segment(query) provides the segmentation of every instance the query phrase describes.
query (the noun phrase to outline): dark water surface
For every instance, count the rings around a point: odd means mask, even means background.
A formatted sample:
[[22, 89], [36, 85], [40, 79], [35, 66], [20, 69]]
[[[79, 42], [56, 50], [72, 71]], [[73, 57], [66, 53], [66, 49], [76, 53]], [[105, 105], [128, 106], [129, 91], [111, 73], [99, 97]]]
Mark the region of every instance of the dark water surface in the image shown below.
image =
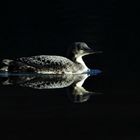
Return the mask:
[[139, 134], [140, 120], [140, 113], [139, 109], [140, 105], [140, 95], [138, 91], [138, 75], [137, 65], [138, 53], [136, 49], [137, 45], [136, 38], [136, 29], [137, 24], [136, 11], [131, 9], [136, 9], [136, 5], [133, 3], [125, 3], [112, 0], [107, 1], [94, 1], [91, 3], [85, 2], [67, 2], [65, 1], [45, 3], [38, 2], [30, 3], [14, 2], [12, 1], [8, 3], [8, 15], [5, 13], [1, 18], [1, 31], [2, 36], [0, 40], [0, 58], [11, 58], [44, 54], [52, 54], [66, 56], [66, 51], [71, 43], [78, 41], [86, 42], [88, 45], [96, 50], [101, 50], [105, 53], [96, 55], [85, 56], [84, 59], [88, 67], [102, 70], [102, 74], [88, 78], [84, 83], [84, 87], [92, 91], [100, 92], [103, 94], [97, 95], [91, 95], [88, 101], [81, 103], [74, 103], [71, 97], [67, 92], [68, 88], [45, 90], [39, 90], [26, 87], [22, 87], [17, 85], [0, 86], [0, 120], [5, 123], [2, 127], [4, 134], [11, 139], [18, 139], [27, 138], [35, 136], [46, 138], [50, 136], [61, 136], [66, 138], [70, 137], [73, 138], [76, 136], [91, 136], [93, 140], [95, 135], [103, 136], [104, 135], [132, 135], [136, 138]]

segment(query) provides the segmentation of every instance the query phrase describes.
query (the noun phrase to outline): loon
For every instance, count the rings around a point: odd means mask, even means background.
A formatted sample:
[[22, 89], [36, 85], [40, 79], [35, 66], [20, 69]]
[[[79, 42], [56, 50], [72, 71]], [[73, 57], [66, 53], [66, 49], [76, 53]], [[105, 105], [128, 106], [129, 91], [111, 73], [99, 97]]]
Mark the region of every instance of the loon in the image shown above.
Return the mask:
[[24, 57], [18, 58], [12, 60], [8, 59], [3, 59], [1, 65], [2, 63], [2, 68], [1, 66], [0, 71], [5, 72], [18, 72], [16, 73], [25, 72], [30, 72], [42, 74], [80, 74], [88, 72], [90, 69], [87, 67], [82, 58], [83, 56], [96, 53], [100, 53], [100, 51], [95, 52], [90, 48], [88, 47], [86, 43], [82, 42], [75, 42], [70, 49], [70, 55], [71, 59], [65, 58], [67, 57], [52, 55], [40, 55], [28, 57]]

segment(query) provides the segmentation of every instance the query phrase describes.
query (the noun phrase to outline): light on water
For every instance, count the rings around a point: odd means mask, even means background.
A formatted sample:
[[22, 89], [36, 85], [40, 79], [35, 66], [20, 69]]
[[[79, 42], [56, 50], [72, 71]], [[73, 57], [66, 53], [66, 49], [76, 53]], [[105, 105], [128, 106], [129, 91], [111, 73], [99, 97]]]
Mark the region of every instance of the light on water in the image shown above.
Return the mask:
[[90, 69], [88, 72], [89, 75], [91, 76], [95, 76], [101, 73], [102, 73], [102, 71], [98, 69]]

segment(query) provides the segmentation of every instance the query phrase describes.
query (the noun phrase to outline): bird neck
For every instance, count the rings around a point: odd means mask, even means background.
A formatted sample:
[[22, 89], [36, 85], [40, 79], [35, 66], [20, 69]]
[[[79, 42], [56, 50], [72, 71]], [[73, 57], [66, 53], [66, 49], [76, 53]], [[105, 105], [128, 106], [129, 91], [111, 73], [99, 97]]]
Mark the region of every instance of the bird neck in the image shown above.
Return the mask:
[[88, 68], [84, 62], [82, 58], [84, 55], [79, 55], [78, 53], [72, 52], [74, 53], [70, 53], [67, 55], [69, 59], [73, 61], [76, 65], [80, 67], [81, 71], [84, 72], [88, 70]]
[[76, 62], [81, 64], [84, 65], [85, 65], [84, 60], [83, 62], [82, 56], [78, 56], [80, 57], [75, 58]]
[[84, 62], [82, 58], [82, 56], [80, 56], [75, 59], [76, 61], [76, 63], [81, 64], [83, 67], [85, 71], [89, 69], [88, 68]]

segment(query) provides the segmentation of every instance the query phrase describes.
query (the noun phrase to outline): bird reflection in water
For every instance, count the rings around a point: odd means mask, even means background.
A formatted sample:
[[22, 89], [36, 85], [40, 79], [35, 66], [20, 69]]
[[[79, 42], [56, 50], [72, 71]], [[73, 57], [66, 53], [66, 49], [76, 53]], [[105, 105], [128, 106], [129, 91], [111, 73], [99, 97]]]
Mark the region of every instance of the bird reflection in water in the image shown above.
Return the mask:
[[65, 88], [67, 87], [68, 94], [71, 100], [76, 103], [81, 103], [87, 101], [90, 97], [92, 95], [99, 94], [101, 94], [93, 91], [89, 91], [83, 87], [83, 85], [86, 79], [90, 76], [95, 76], [101, 73], [101, 71], [99, 70], [90, 70], [90, 72], [89, 73], [81, 74], [56, 74], [58, 75], [51, 74], [53, 75], [48, 74], [46, 75], [42, 74], [38, 74], [20, 73], [7, 73], [9, 72], [4, 73], [0, 73], [0, 77], [3, 79], [0, 81], [2, 85], [15, 85], [36, 89], [40, 89], [38, 90], [45, 89], [56, 89]]

